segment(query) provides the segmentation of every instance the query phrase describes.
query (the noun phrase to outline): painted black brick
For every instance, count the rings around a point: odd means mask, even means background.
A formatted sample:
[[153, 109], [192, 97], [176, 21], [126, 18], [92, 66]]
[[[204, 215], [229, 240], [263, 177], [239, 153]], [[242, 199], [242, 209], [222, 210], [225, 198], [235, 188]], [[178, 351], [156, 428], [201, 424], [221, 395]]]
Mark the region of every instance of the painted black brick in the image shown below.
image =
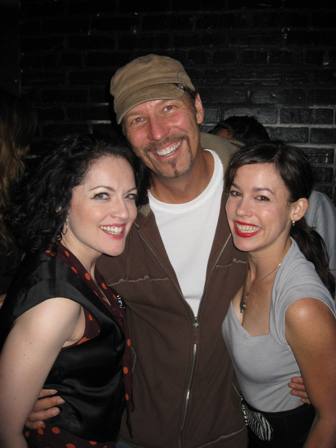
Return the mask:
[[315, 165], [329, 165], [333, 164], [335, 159], [334, 156], [334, 150], [331, 148], [313, 148], [307, 147], [306, 146], [305, 151], [309, 156], [309, 160]]
[[285, 142], [289, 142], [295, 144], [301, 144], [308, 143], [309, 131], [308, 127], [278, 127], [269, 129], [269, 134], [272, 139], [281, 140]]
[[240, 52], [239, 61], [245, 64], [260, 64], [264, 65], [267, 63], [268, 57], [268, 52], [263, 50], [244, 50]]
[[110, 120], [110, 113], [107, 104], [104, 104], [96, 106], [89, 106], [83, 105], [76, 107], [67, 107], [67, 118], [71, 121], [96, 121], [103, 120], [107, 121]]
[[332, 168], [324, 167], [313, 167], [313, 172], [316, 182], [321, 183], [328, 183], [332, 182], [333, 178], [333, 170]]
[[263, 103], [292, 104], [304, 104], [306, 101], [306, 94], [304, 89], [296, 89], [256, 89], [253, 93], [250, 100], [254, 103]]
[[70, 133], [85, 133], [90, 132], [91, 128], [91, 124], [81, 123], [63, 123], [65, 122], [59, 123], [55, 122], [53, 123], [44, 125], [42, 129], [43, 130], [42, 135], [43, 138], [58, 138]]
[[313, 108], [315, 109], [301, 108], [282, 108], [280, 112], [280, 119], [281, 123], [289, 124], [293, 123], [300, 124], [333, 124], [333, 109], [321, 109]]
[[336, 129], [322, 128], [312, 128], [311, 131], [310, 141], [311, 143], [328, 144], [335, 144], [336, 140]]
[[113, 1], [109, 0], [77, 0], [75, 1], [71, 1], [67, 2], [67, 6], [66, 10], [69, 15], [93, 15], [97, 16], [106, 13], [116, 13], [118, 5], [118, 1], [114, 0]]
[[[321, 106], [326, 105], [335, 105], [336, 103], [336, 88], [328, 87], [330, 88], [320, 89], [315, 89], [309, 92], [309, 102], [315, 104], [320, 104]], [[336, 79], [334, 79], [335, 83]]]
[[[22, 4], [21, 50], [22, 90], [32, 92], [40, 109], [48, 110], [50, 120], [43, 122], [41, 131], [44, 135], [76, 126], [91, 130], [98, 126], [108, 126], [108, 113], [101, 112], [110, 100], [108, 92], [110, 77], [119, 66], [144, 53], [155, 52], [176, 57], [185, 65], [201, 95], [206, 108], [204, 128], [208, 129], [217, 120], [231, 114], [254, 114], [277, 137], [315, 152], [311, 161], [320, 168], [334, 168], [333, 154], [336, 149], [335, 131], [336, 97], [336, 30], [334, 26], [336, 5], [324, 10], [322, 4], [304, 5], [298, 0], [268, 0], [264, 3], [257, 0], [197, 0], [191, 3], [183, 0], [169, 0], [165, 2], [150, 0], [142, 3], [126, 0], [25, 0]], [[331, 196], [335, 196], [335, 180], [328, 174], [320, 181], [321, 188], [328, 189]], [[51, 113], [55, 108], [64, 111], [67, 122], [57, 123], [57, 113], [53, 122]]]
[[60, 121], [64, 120], [65, 116], [65, 114], [63, 108], [59, 107], [44, 107], [43, 109], [41, 108], [42, 109], [37, 108], [38, 117], [39, 121], [43, 123], [45, 121]]

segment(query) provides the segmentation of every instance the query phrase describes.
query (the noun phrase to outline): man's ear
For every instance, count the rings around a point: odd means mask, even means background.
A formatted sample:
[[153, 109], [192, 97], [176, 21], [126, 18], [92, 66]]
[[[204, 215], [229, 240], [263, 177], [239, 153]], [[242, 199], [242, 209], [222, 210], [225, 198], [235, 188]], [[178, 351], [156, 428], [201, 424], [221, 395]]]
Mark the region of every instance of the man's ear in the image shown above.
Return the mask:
[[196, 113], [196, 120], [199, 125], [203, 123], [204, 119], [204, 114], [205, 116], [203, 105], [199, 94], [197, 94], [195, 98], [195, 103], [194, 101]]
[[291, 210], [290, 217], [292, 222], [295, 222], [300, 220], [305, 214], [308, 208], [309, 204], [308, 199], [306, 198], [299, 198], [299, 199], [291, 204]]

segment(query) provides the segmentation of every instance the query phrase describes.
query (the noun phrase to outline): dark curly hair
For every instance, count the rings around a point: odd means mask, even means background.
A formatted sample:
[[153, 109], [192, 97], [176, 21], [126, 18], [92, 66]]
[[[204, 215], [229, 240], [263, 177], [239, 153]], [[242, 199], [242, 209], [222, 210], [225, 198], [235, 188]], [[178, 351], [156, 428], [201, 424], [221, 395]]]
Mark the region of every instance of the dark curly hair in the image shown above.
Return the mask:
[[[288, 190], [290, 195], [289, 202], [295, 202], [300, 198], [304, 198], [308, 199], [312, 191], [314, 182], [312, 167], [304, 151], [299, 148], [287, 145], [281, 142], [266, 142], [253, 145], [245, 146], [235, 153], [232, 157], [225, 175], [226, 191], [229, 191], [235, 177], [237, 170], [244, 165], [264, 163], [272, 163], [280, 175]], [[312, 228], [308, 225], [303, 217], [291, 227], [290, 235], [295, 239], [306, 258], [314, 264], [316, 270], [322, 281], [333, 295], [335, 291], [335, 280], [329, 269], [329, 260], [326, 247], [323, 238]]]
[[27, 168], [26, 172], [22, 179], [13, 186], [11, 193], [11, 207], [7, 214], [7, 218], [17, 243], [25, 252], [34, 252], [44, 249], [56, 241], [64, 225], [70, 204], [73, 188], [80, 184], [92, 162], [106, 155], [111, 155], [125, 159], [129, 162], [134, 172], [138, 191], [137, 205], [141, 205], [147, 202], [147, 179], [146, 170], [143, 164], [133, 153], [131, 149], [126, 146], [112, 142], [92, 134], [75, 134], [64, 137], [50, 152], [39, 159], [31, 160], [35, 164]]

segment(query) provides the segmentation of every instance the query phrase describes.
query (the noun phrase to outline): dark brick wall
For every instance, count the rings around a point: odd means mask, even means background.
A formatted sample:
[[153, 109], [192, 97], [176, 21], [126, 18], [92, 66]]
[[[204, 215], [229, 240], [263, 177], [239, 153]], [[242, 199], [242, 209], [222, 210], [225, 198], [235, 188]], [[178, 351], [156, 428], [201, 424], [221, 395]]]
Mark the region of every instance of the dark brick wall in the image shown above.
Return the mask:
[[307, 3], [293, 0], [236, 1], [194, 1], [191, 7], [188, 2], [172, 0], [161, 1], [97, 0], [24, 0], [21, 6], [21, 48], [22, 90], [31, 93], [39, 110], [41, 123], [40, 138], [46, 138], [62, 132], [94, 130], [106, 131], [114, 129], [108, 94], [109, 79], [117, 67], [138, 55], [154, 52], [174, 56], [183, 63], [199, 90], [206, 108], [205, 131], [218, 120], [232, 114], [253, 114], [266, 126], [272, 137], [279, 138], [304, 148], [309, 154], [315, 168], [319, 188], [335, 199], [336, 99], [336, 7], [320, 1], [317, 6], [305, 7]]
[[0, 87], [14, 93], [19, 93], [20, 89], [20, 85], [19, 46], [19, 17], [20, 5], [19, 0], [0, 0]]

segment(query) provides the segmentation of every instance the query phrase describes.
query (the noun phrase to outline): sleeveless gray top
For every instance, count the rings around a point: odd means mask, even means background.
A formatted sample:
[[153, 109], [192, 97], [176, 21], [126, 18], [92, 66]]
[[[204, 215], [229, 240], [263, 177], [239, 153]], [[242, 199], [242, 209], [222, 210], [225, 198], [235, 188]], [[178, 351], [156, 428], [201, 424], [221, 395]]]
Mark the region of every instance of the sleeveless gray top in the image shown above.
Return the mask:
[[270, 310], [269, 335], [251, 336], [241, 325], [231, 304], [222, 326], [223, 336], [233, 361], [235, 370], [242, 394], [249, 404], [257, 409], [267, 412], [275, 412], [293, 409], [301, 405], [300, 399], [292, 396], [288, 386], [289, 381], [292, 376], [301, 375], [292, 351], [286, 340], [285, 333], [285, 314], [288, 306], [300, 298], [310, 297], [320, 300], [326, 304], [335, 316], [336, 314], [335, 303], [326, 287], [322, 283], [312, 263], [305, 258], [295, 241], [293, 239], [291, 246], [282, 263], [276, 275], [272, 292], [272, 301]]

